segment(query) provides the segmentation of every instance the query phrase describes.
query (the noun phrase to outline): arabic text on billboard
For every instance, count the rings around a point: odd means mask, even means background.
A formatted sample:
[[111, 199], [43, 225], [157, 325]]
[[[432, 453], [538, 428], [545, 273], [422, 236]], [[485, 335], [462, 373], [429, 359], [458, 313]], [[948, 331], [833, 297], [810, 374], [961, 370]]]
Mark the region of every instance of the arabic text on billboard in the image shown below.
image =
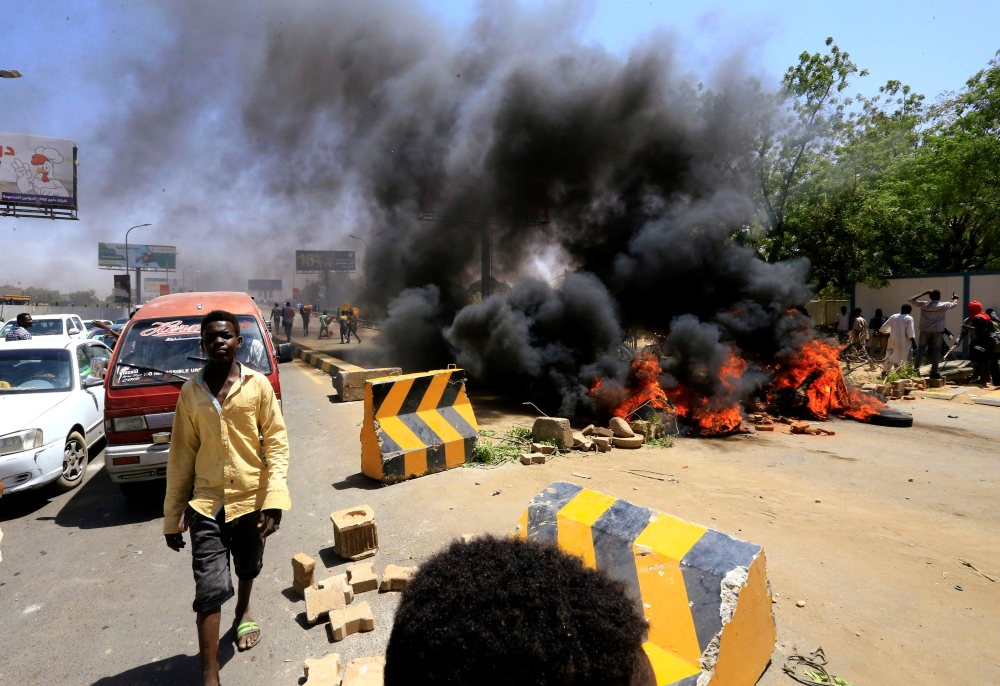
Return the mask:
[[282, 280], [266, 279], [248, 279], [248, 291], [253, 292], [278, 291], [282, 291]]
[[128, 269], [138, 268], [148, 270], [176, 270], [176, 246], [147, 245], [128, 243], [128, 260], [125, 253], [126, 247], [124, 243], [102, 243], [98, 243], [99, 249], [98, 263], [100, 267]]
[[76, 209], [76, 146], [72, 140], [47, 138], [22, 134], [0, 133], [0, 201], [17, 205], [54, 206]]
[[355, 272], [355, 251], [296, 250], [296, 271], [300, 273], [316, 273], [325, 271], [346, 272]]

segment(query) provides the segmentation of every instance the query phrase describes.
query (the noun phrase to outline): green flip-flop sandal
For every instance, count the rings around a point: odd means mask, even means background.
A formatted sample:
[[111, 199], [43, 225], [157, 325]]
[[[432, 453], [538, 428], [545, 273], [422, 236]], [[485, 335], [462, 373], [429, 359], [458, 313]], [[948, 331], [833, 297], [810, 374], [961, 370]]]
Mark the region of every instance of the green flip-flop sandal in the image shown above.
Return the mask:
[[[250, 620], [237, 624], [234, 620], [234, 628], [236, 632], [236, 645], [239, 651], [243, 652], [252, 648], [259, 642], [261, 633], [259, 625], [254, 620]], [[257, 639], [245, 648], [240, 646], [240, 640], [243, 636], [257, 631]]]

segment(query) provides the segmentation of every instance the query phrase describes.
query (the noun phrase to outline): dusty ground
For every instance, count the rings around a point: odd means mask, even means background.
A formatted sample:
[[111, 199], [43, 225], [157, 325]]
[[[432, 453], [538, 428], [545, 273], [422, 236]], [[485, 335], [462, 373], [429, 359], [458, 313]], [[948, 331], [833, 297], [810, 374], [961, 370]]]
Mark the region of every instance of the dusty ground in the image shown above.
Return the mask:
[[[475, 531], [511, 532], [530, 498], [553, 480], [568, 480], [724, 531], [764, 546], [775, 604], [779, 644], [761, 684], [792, 684], [779, 667], [794, 645], [804, 652], [823, 646], [833, 672], [856, 684], [987, 684], [1000, 682], [996, 617], [1000, 612], [1000, 587], [958, 563], [961, 556], [993, 576], [1000, 574], [1000, 553], [995, 543], [998, 528], [996, 444], [1000, 436], [1000, 408], [932, 400], [901, 403], [917, 417], [913, 429], [893, 429], [834, 421], [835, 437], [757, 434], [719, 439], [679, 439], [674, 448], [648, 448], [557, 459], [545, 465], [510, 464], [496, 469], [463, 468], [383, 488], [359, 474], [361, 403], [331, 403], [330, 378], [298, 361], [282, 365], [282, 385], [292, 451], [289, 483], [294, 503], [277, 536], [269, 540], [263, 574], [255, 589], [254, 608], [264, 632], [260, 647], [238, 654], [224, 641], [223, 683], [272, 685], [298, 682], [303, 659], [334, 651], [349, 659], [384, 651], [397, 598], [394, 594], [366, 594], [376, 616], [376, 631], [331, 644], [322, 625], [304, 626], [303, 603], [290, 594], [290, 555], [306, 551], [325, 573], [334, 574], [345, 565], [332, 551], [330, 512], [365, 502], [377, 511], [381, 547], [375, 565], [417, 564], [456, 536]], [[188, 683], [197, 670], [189, 553], [175, 554], [163, 545], [157, 512], [131, 509], [103, 473], [99, 456], [81, 489], [58, 497], [36, 494], [0, 499], [0, 524], [5, 532], [0, 578], [1, 683], [133, 684]], [[473, 402], [482, 426], [500, 429], [528, 418], [519, 406], [476, 395]], [[623, 471], [634, 466], [670, 474], [680, 483], [652, 481]], [[231, 620], [232, 602], [223, 609], [224, 624]]]

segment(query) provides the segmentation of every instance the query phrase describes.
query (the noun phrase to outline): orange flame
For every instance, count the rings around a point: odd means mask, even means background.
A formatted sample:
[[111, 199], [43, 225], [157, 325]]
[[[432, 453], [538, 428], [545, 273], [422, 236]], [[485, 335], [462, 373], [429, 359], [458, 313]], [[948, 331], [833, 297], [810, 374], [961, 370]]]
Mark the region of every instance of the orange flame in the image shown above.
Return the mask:
[[740, 430], [742, 426], [742, 418], [739, 405], [740, 399], [732, 395], [737, 383], [748, 366], [745, 362], [731, 348], [728, 356], [719, 369], [719, 381], [728, 392], [712, 399], [700, 394], [693, 393], [691, 388], [682, 383], [678, 384], [677, 388], [666, 391], [667, 397], [675, 407], [677, 415], [684, 419], [698, 434], [705, 435], [727, 434]]
[[809, 380], [805, 393], [807, 397], [806, 408], [812, 416], [818, 419], [825, 419], [831, 414], [842, 415], [865, 422], [886, 406], [873, 396], [855, 388], [847, 388], [839, 361], [839, 349], [835, 345], [819, 340], [812, 340], [806, 344], [792, 360], [777, 367], [777, 374], [773, 384], [774, 389], [799, 389]]

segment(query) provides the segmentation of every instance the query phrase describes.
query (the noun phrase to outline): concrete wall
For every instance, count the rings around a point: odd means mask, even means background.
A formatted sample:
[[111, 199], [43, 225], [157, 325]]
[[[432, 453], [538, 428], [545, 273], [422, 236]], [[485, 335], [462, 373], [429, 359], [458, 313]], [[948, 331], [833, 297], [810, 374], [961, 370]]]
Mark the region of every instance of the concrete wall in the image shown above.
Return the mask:
[[842, 305], [851, 310], [851, 300], [814, 300], [807, 303], [805, 307], [810, 316], [817, 326], [836, 326], [838, 316]]
[[969, 279], [970, 283], [970, 291], [969, 296], [970, 300], [976, 300], [980, 302], [984, 309], [992, 308], [1000, 312], [1000, 274], [971, 274]]
[[0, 304], [0, 316], [5, 320], [13, 319], [18, 313], [29, 313], [33, 315], [66, 314], [76, 314], [82, 319], [101, 319], [114, 320], [128, 316], [128, 308], [102, 307], [47, 306]]
[[[900, 307], [907, 302], [910, 297], [925, 290], [936, 289], [941, 291], [942, 300], [949, 299], [954, 291], [961, 298], [960, 307], [948, 311], [946, 315], [946, 327], [954, 334], [958, 334], [965, 316], [965, 307], [967, 303], [965, 292], [965, 274], [960, 273], [944, 275], [924, 275], [890, 278], [887, 286], [880, 289], [873, 289], [863, 284], [858, 284], [855, 288], [853, 300], [854, 306], [862, 308], [862, 315], [867, 321], [874, 315], [876, 308], [881, 308], [886, 317], [899, 311]], [[914, 307], [915, 326], [919, 327], [919, 311]]]

